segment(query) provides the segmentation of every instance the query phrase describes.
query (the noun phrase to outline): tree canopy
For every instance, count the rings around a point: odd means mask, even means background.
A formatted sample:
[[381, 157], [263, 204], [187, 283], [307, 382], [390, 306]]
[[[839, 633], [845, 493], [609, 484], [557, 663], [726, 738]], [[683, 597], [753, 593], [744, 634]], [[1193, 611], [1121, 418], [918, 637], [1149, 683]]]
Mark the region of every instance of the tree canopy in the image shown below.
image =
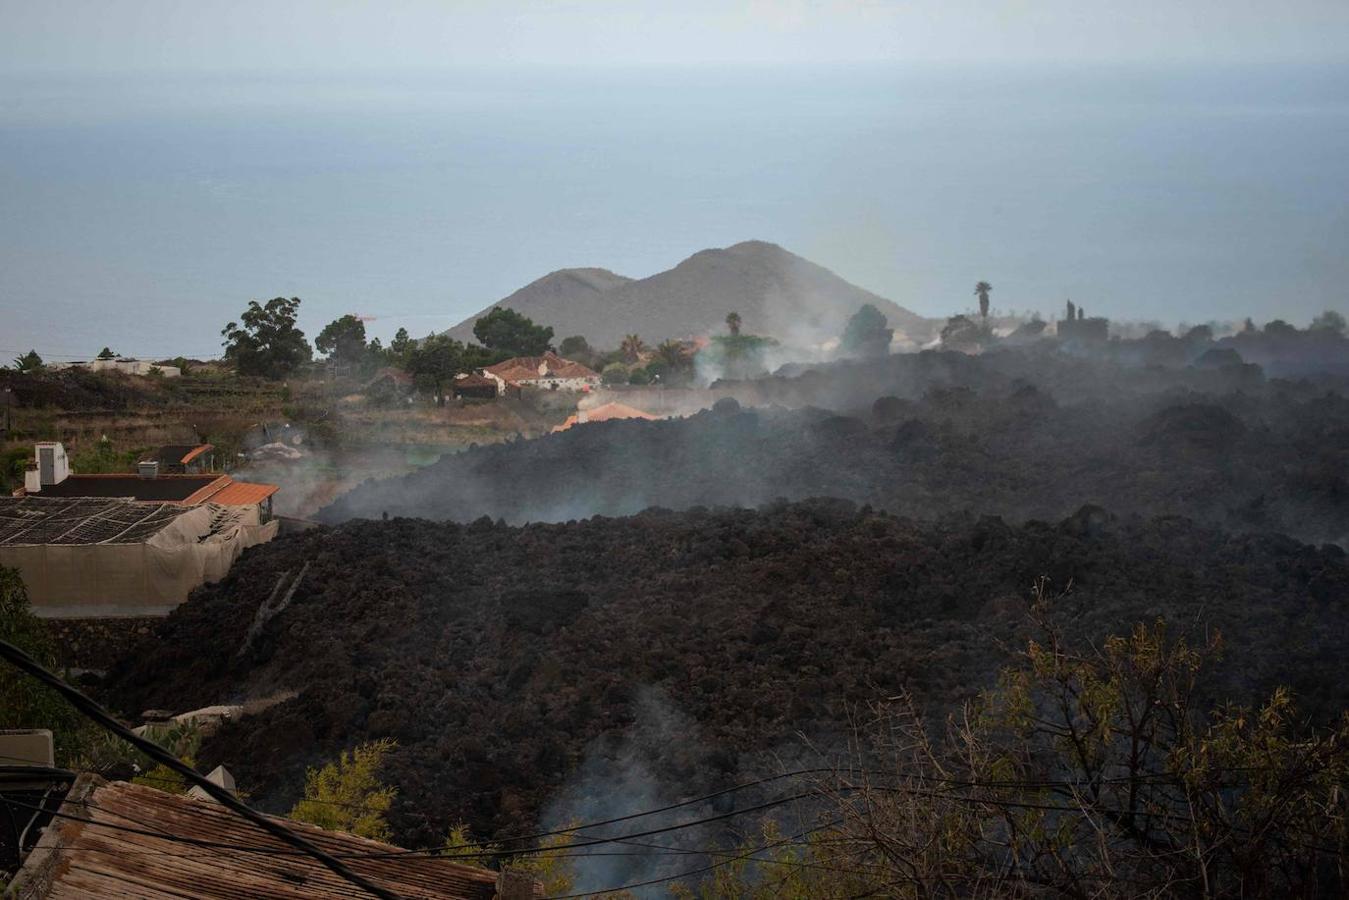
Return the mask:
[[27, 373], [32, 373], [41, 371], [44, 367], [44, 362], [35, 350], [31, 350], [27, 353], [15, 358], [13, 365], [17, 371]]
[[102, 360], [114, 359], [118, 355], [108, 347], [106, 345], [98, 354], [96, 358]]
[[565, 358], [574, 359], [590, 355], [592, 350], [585, 337], [578, 335], [564, 338], [559, 345], [558, 353]]
[[501, 361], [507, 354], [500, 352], [493, 352], [481, 346], [461, 342], [442, 334], [430, 336], [413, 347], [407, 356], [405, 365], [409, 373], [433, 386], [437, 395], [443, 399], [445, 388], [457, 375]]
[[241, 375], [254, 375], [275, 379], [285, 378], [312, 358], [312, 351], [303, 333], [295, 326], [301, 299], [277, 297], [263, 305], [252, 300], [240, 318], [240, 323], [230, 322], [221, 332], [224, 338], [225, 358], [234, 364]]
[[359, 364], [364, 358], [366, 346], [366, 335], [364, 323], [354, 315], [348, 313], [325, 326], [315, 340], [315, 347], [340, 367], [350, 367]]
[[289, 813], [290, 818], [331, 830], [341, 831], [374, 840], [389, 840], [391, 833], [386, 817], [397, 790], [383, 784], [377, 776], [386, 756], [397, 744], [386, 738], [359, 745], [353, 751], [343, 751], [336, 762], [308, 770], [303, 797]]
[[406, 366], [408, 358], [415, 346], [415, 342], [410, 337], [406, 328], [399, 327], [389, 346], [388, 350], [391, 361], [396, 364]]
[[842, 350], [849, 355], [871, 357], [886, 356], [889, 351], [889, 346], [893, 337], [893, 329], [887, 327], [888, 323], [884, 315], [873, 304], [865, 304], [849, 320], [841, 340]]
[[990, 304], [989, 295], [992, 289], [992, 285], [985, 281], [979, 281], [974, 289], [974, 293], [978, 298], [981, 318], [987, 318]]
[[497, 307], [477, 321], [474, 326], [474, 335], [483, 346], [491, 350], [500, 351], [510, 356], [539, 356], [551, 349], [551, 343], [554, 333], [552, 327], [538, 325], [524, 315], [505, 307]]
[[1342, 334], [1346, 332], [1346, 318], [1336, 310], [1327, 310], [1312, 319], [1310, 330], [1327, 331]]

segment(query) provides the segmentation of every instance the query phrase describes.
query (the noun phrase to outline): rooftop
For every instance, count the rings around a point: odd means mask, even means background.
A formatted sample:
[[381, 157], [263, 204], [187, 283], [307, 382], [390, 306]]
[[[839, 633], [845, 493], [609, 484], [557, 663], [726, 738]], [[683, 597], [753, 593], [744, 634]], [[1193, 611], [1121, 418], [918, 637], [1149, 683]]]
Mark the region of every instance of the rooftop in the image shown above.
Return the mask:
[[235, 481], [231, 476], [220, 474], [162, 474], [151, 478], [132, 474], [100, 474], [82, 475], [72, 474], [58, 484], [43, 485], [38, 496], [61, 498], [118, 498], [152, 502], [182, 503], [189, 506], [208, 502], [226, 505], [249, 505], [257, 503], [280, 490], [277, 485]]
[[72, 474], [60, 483], [43, 485], [40, 494], [45, 497], [93, 497], [126, 498], [147, 501], [196, 503], [205, 498], [193, 498], [194, 494], [207, 490], [206, 497], [223, 488], [229, 480], [228, 476], [216, 474], [168, 474], [147, 478], [134, 474]]
[[133, 544], [145, 541], [191, 508], [165, 503], [149, 505], [116, 499], [26, 497], [0, 497], [0, 546], [55, 544], [73, 545], [90, 544]]
[[147, 454], [146, 459], [157, 460], [162, 466], [185, 465], [191, 462], [198, 457], [214, 449], [212, 444], [183, 445], [166, 445], [159, 448], [153, 454]]
[[[80, 776], [68, 793], [59, 813], [28, 857], [10, 888], [17, 898], [154, 897], [268, 897], [294, 899], [366, 896], [317, 862], [291, 848], [219, 804], [122, 782], [108, 782], [88, 774]], [[400, 897], [427, 900], [491, 900], [496, 894], [497, 872], [425, 856], [401, 855], [398, 847], [271, 816], [327, 853], [338, 856], [354, 871]], [[184, 844], [180, 838], [251, 848], [227, 849]]]
[[537, 379], [542, 377], [565, 378], [598, 378], [599, 374], [580, 363], [560, 357], [550, 351], [542, 356], [513, 358], [489, 367], [483, 370], [507, 381], [515, 381]]

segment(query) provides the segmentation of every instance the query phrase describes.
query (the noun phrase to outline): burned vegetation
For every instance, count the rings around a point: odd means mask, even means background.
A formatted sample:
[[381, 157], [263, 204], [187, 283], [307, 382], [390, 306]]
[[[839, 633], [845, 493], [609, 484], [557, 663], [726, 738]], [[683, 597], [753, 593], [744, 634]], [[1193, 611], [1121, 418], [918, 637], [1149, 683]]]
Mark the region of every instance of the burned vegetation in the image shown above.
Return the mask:
[[[578, 775], [636, 765], [659, 789], [643, 797], [695, 796], [802, 759], [804, 734], [826, 753], [840, 745], [858, 703], [908, 690], [935, 722], [989, 685], [1024, 636], [1026, 604], [1038, 576], [1071, 591], [1054, 613], [1078, 637], [1096, 639], [1160, 617], [1179, 630], [1223, 632], [1225, 660], [1201, 689], [1211, 698], [1253, 701], [1286, 684], [1313, 721], [1329, 721], [1346, 706], [1344, 646], [1349, 563], [1341, 549], [1269, 534], [1236, 535], [1179, 518], [1121, 518], [1091, 506], [1061, 520], [1015, 525], [993, 517], [954, 516], [926, 524], [837, 501], [810, 501], [749, 510], [649, 511], [635, 517], [513, 527], [483, 519], [467, 525], [407, 519], [351, 523], [288, 537], [249, 551], [222, 582], [202, 588], [111, 676], [110, 697], [121, 710], [176, 709], [265, 697], [291, 697], [225, 728], [201, 748], [200, 765], [227, 764], [263, 808], [286, 809], [299, 795], [306, 768], [369, 738], [396, 739], [385, 777], [399, 790], [390, 819], [400, 843], [435, 846], [456, 821], [487, 837], [530, 831], [556, 797], [612, 793], [615, 780], [577, 781]], [[249, 634], [277, 584], [294, 585], [290, 601]]]

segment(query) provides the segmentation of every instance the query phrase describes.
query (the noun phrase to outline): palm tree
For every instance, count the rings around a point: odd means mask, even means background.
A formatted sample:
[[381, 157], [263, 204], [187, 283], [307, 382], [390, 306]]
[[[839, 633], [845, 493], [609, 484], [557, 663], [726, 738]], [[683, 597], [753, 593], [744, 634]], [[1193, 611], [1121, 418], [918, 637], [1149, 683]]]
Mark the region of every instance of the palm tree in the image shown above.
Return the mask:
[[647, 348], [641, 338], [635, 334], [626, 335], [620, 346], [620, 351], [627, 362], [637, 362], [640, 358]]
[[742, 321], [741, 317], [738, 313], [733, 311], [728, 314], [725, 320], [732, 336], [738, 336], [741, 328]]
[[671, 370], [677, 370], [683, 367], [688, 361], [688, 353], [683, 343], [673, 340], [666, 340], [656, 347], [656, 357]]
[[989, 294], [992, 289], [992, 285], [984, 281], [979, 281], [976, 286], [974, 293], [979, 297], [980, 316], [986, 319], [989, 311]]

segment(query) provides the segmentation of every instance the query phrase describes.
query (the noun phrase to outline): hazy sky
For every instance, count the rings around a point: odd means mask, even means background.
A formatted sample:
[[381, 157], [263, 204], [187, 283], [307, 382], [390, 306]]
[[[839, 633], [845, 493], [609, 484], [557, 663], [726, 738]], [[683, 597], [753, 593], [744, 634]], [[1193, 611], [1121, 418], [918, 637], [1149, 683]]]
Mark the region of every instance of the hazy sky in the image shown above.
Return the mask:
[[508, 63], [564, 64], [930, 60], [1046, 60], [1328, 61], [1349, 59], [1349, 0], [903, 0], [751, 0], [747, 2], [619, 0], [288, 0], [233, 0], [227, 4], [179, 0], [0, 0], [0, 70], [297, 69]]

